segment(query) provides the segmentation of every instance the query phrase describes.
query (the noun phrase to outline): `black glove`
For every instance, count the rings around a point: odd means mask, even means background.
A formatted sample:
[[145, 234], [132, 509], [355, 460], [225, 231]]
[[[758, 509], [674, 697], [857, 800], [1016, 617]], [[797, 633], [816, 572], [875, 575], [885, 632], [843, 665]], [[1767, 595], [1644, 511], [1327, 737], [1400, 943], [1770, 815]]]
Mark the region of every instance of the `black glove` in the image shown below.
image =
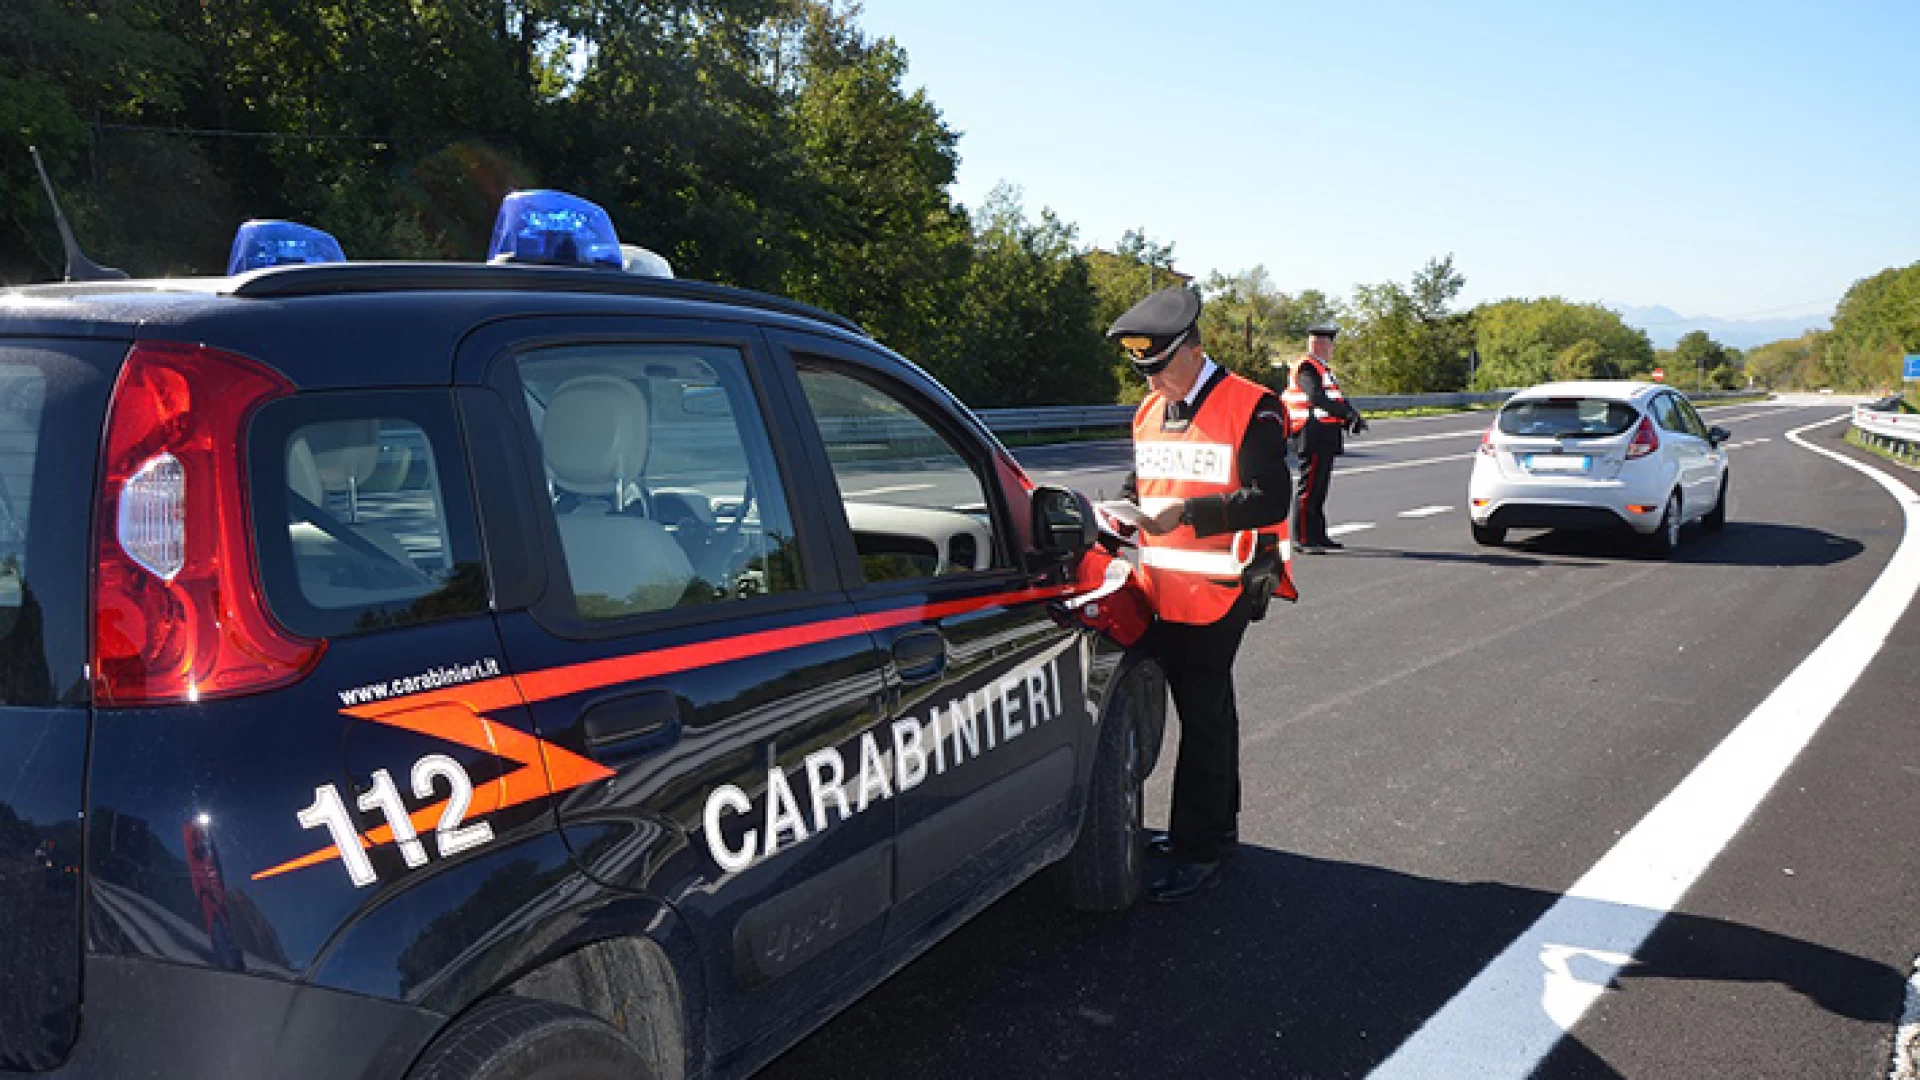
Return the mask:
[[1366, 431], [1369, 426], [1364, 418], [1357, 411], [1352, 414], [1346, 427], [1349, 433], [1357, 435]]

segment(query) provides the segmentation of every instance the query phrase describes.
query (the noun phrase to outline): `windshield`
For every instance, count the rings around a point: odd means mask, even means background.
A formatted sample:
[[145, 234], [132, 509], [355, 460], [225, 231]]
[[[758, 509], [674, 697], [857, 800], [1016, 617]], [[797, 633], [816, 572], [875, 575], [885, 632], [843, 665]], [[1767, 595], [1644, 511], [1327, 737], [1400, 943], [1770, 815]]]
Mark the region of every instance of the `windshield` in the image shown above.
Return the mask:
[[1622, 402], [1593, 398], [1547, 398], [1512, 402], [1500, 411], [1497, 429], [1507, 435], [1546, 437], [1603, 437], [1621, 434], [1631, 426], [1639, 414], [1632, 406]]

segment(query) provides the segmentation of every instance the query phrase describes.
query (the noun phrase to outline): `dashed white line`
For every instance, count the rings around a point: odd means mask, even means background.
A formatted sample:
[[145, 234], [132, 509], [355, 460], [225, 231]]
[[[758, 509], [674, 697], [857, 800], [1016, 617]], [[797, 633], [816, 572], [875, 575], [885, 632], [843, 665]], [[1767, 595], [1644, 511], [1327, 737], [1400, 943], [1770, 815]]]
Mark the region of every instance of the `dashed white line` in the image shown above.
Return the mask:
[[1362, 437], [1354, 444], [1358, 447], [1375, 447], [1453, 438], [1480, 437], [1487, 429], [1482, 426], [1464, 431], [1456, 431], [1381, 439]]
[[844, 497], [854, 497], [871, 496], [925, 490], [929, 490], [937, 486], [930, 483], [887, 486], [859, 491], [850, 491], [842, 493]]
[[1399, 512], [1397, 516], [1404, 518], [1410, 518], [1415, 519], [1428, 517], [1451, 511], [1456, 508], [1450, 505], [1430, 505]]
[[1337, 476], [1350, 476], [1373, 472], [1429, 465], [1472, 458], [1478, 451], [1410, 461], [1386, 463], [1352, 468], [1337, 467], [1335, 471]]
[[1329, 527], [1326, 531], [1328, 537], [1335, 537], [1375, 528], [1377, 523], [1367, 522], [1351, 522]]
[[1814, 651], [1676, 787], [1542, 916], [1372, 1073], [1374, 1078], [1429, 1077], [1518, 1078], [1530, 1076], [1601, 995], [1669, 912], [1745, 823], [1872, 661], [1920, 590], [1920, 496], [1884, 471], [1804, 441], [1799, 433], [1844, 419], [1843, 415], [1788, 431], [1787, 440], [1865, 474], [1890, 493], [1903, 511], [1903, 533], [1892, 557], [1857, 604]]

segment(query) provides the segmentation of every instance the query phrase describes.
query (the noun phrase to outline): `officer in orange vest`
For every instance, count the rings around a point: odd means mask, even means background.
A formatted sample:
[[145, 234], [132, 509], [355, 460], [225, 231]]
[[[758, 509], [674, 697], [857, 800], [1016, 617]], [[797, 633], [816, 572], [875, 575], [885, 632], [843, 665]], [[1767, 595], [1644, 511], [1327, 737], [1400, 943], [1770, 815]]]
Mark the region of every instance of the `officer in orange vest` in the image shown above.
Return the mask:
[[1330, 366], [1337, 326], [1329, 323], [1313, 326], [1309, 332], [1309, 349], [1292, 366], [1282, 401], [1286, 408], [1293, 448], [1300, 460], [1301, 476], [1294, 527], [1303, 552], [1319, 553], [1344, 547], [1328, 535], [1324, 508], [1333, 469], [1333, 458], [1343, 452], [1342, 429], [1358, 434], [1367, 429], [1366, 421], [1345, 397]]
[[1278, 558], [1277, 595], [1292, 599], [1285, 523], [1292, 503], [1284, 408], [1270, 391], [1217, 365], [1203, 350], [1198, 323], [1201, 300], [1184, 286], [1154, 291], [1114, 322], [1107, 335], [1125, 348], [1151, 389], [1134, 418], [1135, 469], [1123, 491], [1143, 511], [1139, 557], [1143, 585], [1156, 615], [1149, 641], [1167, 676], [1181, 724], [1169, 832], [1150, 839], [1150, 849], [1164, 857], [1146, 886], [1150, 900], [1181, 901], [1218, 882], [1221, 862], [1236, 845], [1239, 804], [1239, 726], [1232, 679], [1234, 659], [1262, 590], [1248, 587], [1248, 570], [1266, 544]]

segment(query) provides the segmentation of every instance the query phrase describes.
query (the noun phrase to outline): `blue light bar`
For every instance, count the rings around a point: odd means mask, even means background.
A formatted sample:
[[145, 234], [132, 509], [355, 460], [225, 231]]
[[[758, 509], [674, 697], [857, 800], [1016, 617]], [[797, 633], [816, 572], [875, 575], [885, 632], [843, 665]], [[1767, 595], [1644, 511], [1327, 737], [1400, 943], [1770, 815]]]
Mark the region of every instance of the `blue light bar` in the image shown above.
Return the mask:
[[625, 260], [608, 214], [596, 204], [565, 192], [546, 190], [529, 190], [510, 193], [502, 202], [490, 244], [490, 261], [573, 266], [601, 266], [621, 270]]
[[271, 266], [347, 262], [339, 242], [326, 232], [293, 222], [274, 220], [249, 220], [237, 230], [226, 271], [230, 276]]

